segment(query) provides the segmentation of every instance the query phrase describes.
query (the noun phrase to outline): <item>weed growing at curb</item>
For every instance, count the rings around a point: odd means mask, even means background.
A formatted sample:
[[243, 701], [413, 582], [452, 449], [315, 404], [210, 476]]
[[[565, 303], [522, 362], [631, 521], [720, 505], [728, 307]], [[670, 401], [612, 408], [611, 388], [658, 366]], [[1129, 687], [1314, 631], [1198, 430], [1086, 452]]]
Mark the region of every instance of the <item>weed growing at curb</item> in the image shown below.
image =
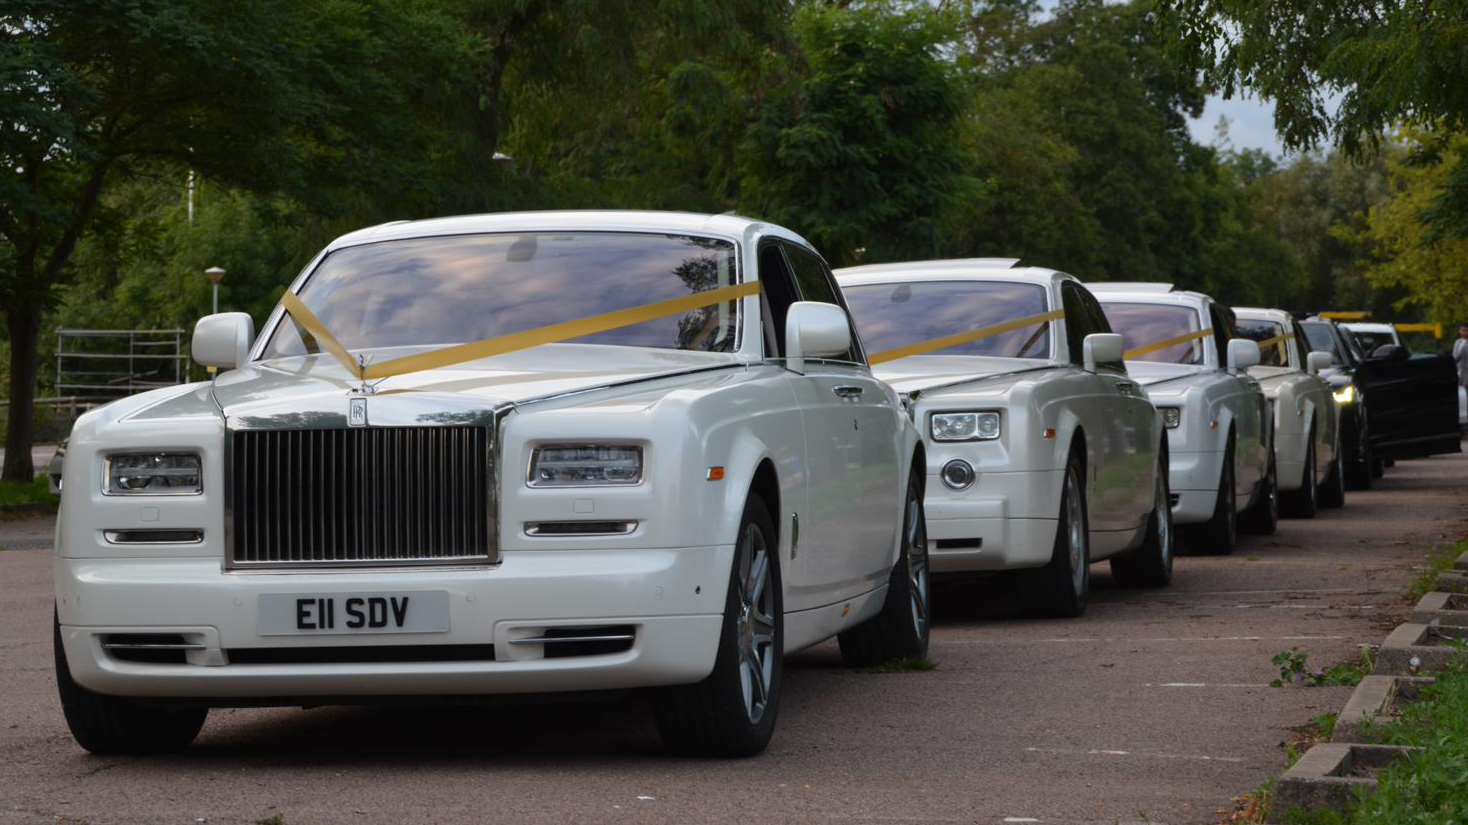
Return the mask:
[[1270, 682], [1270, 687], [1281, 687], [1287, 684], [1300, 684], [1308, 687], [1321, 686], [1355, 686], [1374, 669], [1374, 660], [1370, 648], [1362, 647], [1358, 662], [1337, 665], [1327, 668], [1310, 668], [1308, 664], [1308, 653], [1292, 646], [1289, 650], [1279, 652], [1271, 658], [1271, 662], [1279, 671], [1280, 676]]
[[1468, 538], [1453, 545], [1441, 546], [1434, 550], [1427, 560], [1427, 567], [1413, 582], [1407, 593], [1408, 602], [1415, 602], [1428, 592], [1432, 591], [1439, 574], [1451, 569], [1455, 561], [1463, 552], [1468, 551]]
[[926, 657], [907, 657], [890, 660], [881, 664], [860, 668], [855, 672], [878, 674], [884, 674], [914, 672], [926, 672], [936, 670], [938, 666], [936, 662]]

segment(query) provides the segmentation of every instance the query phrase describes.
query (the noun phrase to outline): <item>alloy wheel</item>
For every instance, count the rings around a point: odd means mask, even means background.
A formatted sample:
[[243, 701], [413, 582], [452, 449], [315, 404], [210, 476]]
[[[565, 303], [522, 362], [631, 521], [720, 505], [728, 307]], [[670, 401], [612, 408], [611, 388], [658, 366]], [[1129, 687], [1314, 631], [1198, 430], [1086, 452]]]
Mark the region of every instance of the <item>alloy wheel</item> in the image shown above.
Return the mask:
[[907, 554], [907, 572], [914, 628], [919, 638], [925, 637], [929, 620], [928, 613], [929, 589], [928, 560], [924, 519], [919, 497], [922, 494], [911, 488], [905, 514]]
[[768, 542], [762, 530], [754, 523], [746, 527], [739, 549], [740, 557], [739, 610], [737, 630], [740, 682], [746, 712], [751, 723], [758, 723], [764, 714], [770, 698], [769, 693], [777, 651], [775, 651], [775, 594], [773, 589]]
[[1085, 545], [1087, 539], [1084, 522], [1080, 486], [1075, 473], [1067, 473], [1065, 485], [1068, 549], [1071, 572], [1073, 592], [1079, 594], [1083, 592], [1085, 579], [1087, 571]]

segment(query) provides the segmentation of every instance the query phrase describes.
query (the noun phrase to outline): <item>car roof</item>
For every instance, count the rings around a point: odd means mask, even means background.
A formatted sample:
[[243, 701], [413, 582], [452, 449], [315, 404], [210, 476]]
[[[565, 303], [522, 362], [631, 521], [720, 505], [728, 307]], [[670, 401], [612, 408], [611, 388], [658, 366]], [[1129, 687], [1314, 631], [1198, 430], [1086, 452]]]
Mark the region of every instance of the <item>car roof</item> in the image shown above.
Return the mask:
[[1237, 318], [1255, 320], [1266, 320], [1281, 323], [1288, 326], [1294, 318], [1288, 311], [1272, 308], [1242, 307], [1236, 307], [1232, 309]]
[[1340, 325], [1351, 331], [1370, 332], [1394, 332], [1395, 328], [1392, 324], [1377, 322], [1344, 322]]
[[684, 233], [694, 235], [713, 235], [739, 239], [748, 237], [756, 231], [781, 236], [811, 246], [801, 236], [777, 225], [729, 213], [716, 215], [684, 212], [631, 210], [557, 210], [477, 214], [385, 223], [357, 230], [338, 237], [328, 247], [328, 251], [343, 247], [391, 240], [479, 233], [529, 231], [615, 231]]
[[1172, 284], [1141, 282], [1099, 282], [1085, 284], [1099, 300], [1123, 298], [1148, 303], [1197, 305], [1199, 303], [1216, 303], [1211, 297], [1203, 293], [1193, 291], [1176, 289]]
[[1076, 280], [1073, 276], [1049, 268], [1018, 265], [1019, 258], [972, 258], [874, 264], [842, 268], [834, 271], [837, 281], [842, 286], [924, 280], [987, 280], [1028, 283], [1045, 286], [1064, 280]]

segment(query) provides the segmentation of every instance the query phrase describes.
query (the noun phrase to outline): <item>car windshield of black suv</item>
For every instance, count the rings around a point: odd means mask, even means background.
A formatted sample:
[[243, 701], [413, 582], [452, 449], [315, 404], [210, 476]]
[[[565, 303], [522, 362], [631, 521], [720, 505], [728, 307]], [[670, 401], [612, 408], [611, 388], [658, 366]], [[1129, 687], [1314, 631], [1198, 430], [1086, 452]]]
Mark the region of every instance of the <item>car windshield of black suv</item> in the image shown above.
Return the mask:
[[[1038, 284], [974, 280], [946, 280], [925, 282], [882, 283], [850, 286], [843, 290], [855, 324], [868, 353], [877, 353], [1022, 319], [1048, 312], [1046, 290]], [[1050, 357], [1049, 321], [1037, 321], [1012, 330], [1003, 331], [925, 354], [939, 355], [994, 356], [1043, 359]]]
[[[300, 289], [299, 298], [348, 350], [448, 345], [472, 342], [730, 286], [736, 283], [735, 244], [725, 240], [668, 234], [567, 231], [481, 234], [417, 238], [347, 247], [328, 254]], [[738, 299], [570, 340], [576, 343], [721, 352], [737, 349]], [[277, 329], [263, 353], [266, 359], [320, 351], [304, 342], [298, 325], [288, 317]]]
[[1113, 332], [1123, 335], [1128, 360], [1133, 360], [1190, 365], [1202, 365], [1205, 357], [1204, 338], [1196, 337], [1140, 353], [1131, 351], [1201, 332], [1199, 312], [1190, 306], [1167, 304], [1112, 302], [1103, 301], [1102, 305]]
[[1285, 330], [1280, 323], [1264, 320], [1239, 319], [1236, 323], [1236, 334], [1240, 337], [1260, 343], [1261, 358], [1260, 366], [1289, 367], [1288, 340], [1284, 338]]

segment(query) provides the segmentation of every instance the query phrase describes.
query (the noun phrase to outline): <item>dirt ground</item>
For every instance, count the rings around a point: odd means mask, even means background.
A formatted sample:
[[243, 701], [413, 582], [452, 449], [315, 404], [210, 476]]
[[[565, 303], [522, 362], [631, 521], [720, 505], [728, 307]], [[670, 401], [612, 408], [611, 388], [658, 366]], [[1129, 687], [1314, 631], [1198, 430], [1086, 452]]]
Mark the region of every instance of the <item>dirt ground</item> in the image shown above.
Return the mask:
[[[1354, 661], [1362, 644], [1376, 644], [1410, 610], [1403, 594], [1432, 548], [1468, 534], [1468, 456], [1400, 462], [1372, 492], [1348, 494], [1348, 506], [1310, 521], [1284, 521], [1274, 537], [1246, 539], [1235, 556], [1179, 558], [1174, 585], [1160, 592], [1114, 589], [1104, 564], [1094, 568], [1092, 608], [1079, 620], [1040, 621], [1015, 618], [997, 584], [946, 585], [934, 595], [941, 610], [932, 648], [936, 671], [876, 675], [843, 670], [832, 643], [789, 659], [779, 729], [764, 756], [740, 761], [681, 760], [662, 755], [648, 709], [637, 697], [588, 704], [457, 708], [343, 708], [215, 711], [190, 750], [164, 758], [89, 757], [68, 736], [55, 694], [50, 645], [51, 567], [44, 541], [19, 545], [18, 521], [0, 523], [0, 605], [0, 822], [243, 822], [279, 817], [282, 823], [593, 822], [757, 822], [1215, 823], [1231, 798], [1279, 772], [1291, 728], [1343, 707], [1349, 687], [1269, 687], [1272, 654], [1294, 646], [1308, 653], [1311, 666]], [[50, 526], [39, 522], [26, 536], [47, 535]]]

